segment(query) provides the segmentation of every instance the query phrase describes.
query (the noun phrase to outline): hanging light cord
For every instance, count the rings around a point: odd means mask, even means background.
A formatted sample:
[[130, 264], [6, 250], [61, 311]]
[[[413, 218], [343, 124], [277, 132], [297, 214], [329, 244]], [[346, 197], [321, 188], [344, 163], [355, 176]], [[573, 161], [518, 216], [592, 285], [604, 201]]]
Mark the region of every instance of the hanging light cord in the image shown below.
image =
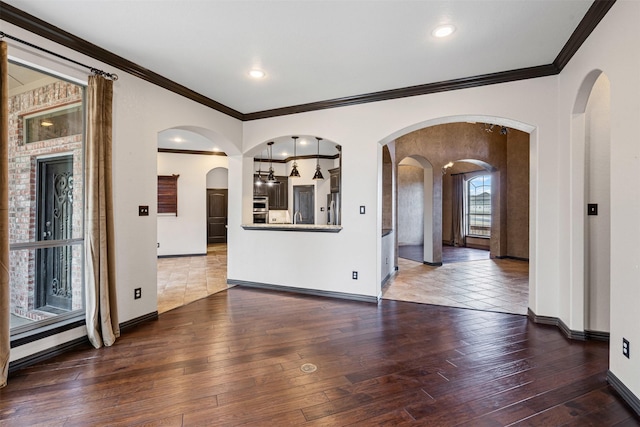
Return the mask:
[[0, 40], [6, 37], [7, 38], [35, 49], [64, 60], [75, 64], [85, 68], [90, 69], [91, 73], [110, 79], [114, 81], [118, 80], [117, 74], [113, 73], [108, 73], [104, 71], [84, 64], [51, 51], [15, 37], [0, 31]]

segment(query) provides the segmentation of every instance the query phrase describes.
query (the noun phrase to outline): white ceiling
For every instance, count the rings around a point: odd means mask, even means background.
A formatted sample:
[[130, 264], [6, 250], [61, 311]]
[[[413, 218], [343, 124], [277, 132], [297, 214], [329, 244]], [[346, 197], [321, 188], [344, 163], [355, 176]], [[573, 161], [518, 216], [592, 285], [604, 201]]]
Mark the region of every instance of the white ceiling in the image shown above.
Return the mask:
[[[469, 0], [443, 1], [363, 0], [233, 1], [211, 0], [4, 0], [9, 4], [170, 79], [242, 113], [248, 113], [338, 98], [552, 63], [590, 6], [593, 0]], [[441, 23], [453, 23], [458, 30], [447, 39], [435, 39], [430, 32]], [[263, 69], [267, 76], [260, 80], [251, 79], [246, 73], [255, 66]]]

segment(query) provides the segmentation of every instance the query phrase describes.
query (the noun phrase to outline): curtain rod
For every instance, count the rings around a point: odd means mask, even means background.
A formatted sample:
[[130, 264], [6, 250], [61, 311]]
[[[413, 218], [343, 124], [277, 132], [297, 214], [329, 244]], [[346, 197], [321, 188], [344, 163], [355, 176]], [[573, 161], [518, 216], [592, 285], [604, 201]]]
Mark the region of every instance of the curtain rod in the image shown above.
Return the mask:
[[104, 71], [84, 64], [51, 51], [15, 37], [0, 31], [0, 41], [5, 37], [33, 48], [64, 60], [75, 64], [85, 68], [90, 69], [93, 74], [108, 78], [114, 81], [118, 80], [117, 74], [113, 73], [108, 73]]

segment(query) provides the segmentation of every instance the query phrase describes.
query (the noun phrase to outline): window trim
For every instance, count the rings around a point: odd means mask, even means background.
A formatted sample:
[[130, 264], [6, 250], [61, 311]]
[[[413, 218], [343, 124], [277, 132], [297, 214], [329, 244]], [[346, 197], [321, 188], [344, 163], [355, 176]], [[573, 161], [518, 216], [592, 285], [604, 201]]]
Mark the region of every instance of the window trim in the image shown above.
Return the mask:
[[[86, 262], [85, 255], [86, 243], [85, 239], [86, 221], [85, 211], [86, 205], [85, 153], [86, 147], [86, 135], [87, 81], [80, 80], [16, 58], [9, 57], [9, 63], [18, 66], [33, 70], [53, 79], [62, 81], [81, 87], [81, 97], [79, 101], [73, 101], [17, 116], [24, 130], [25, 119], [29, 119], [57, 111], [80, 106], [82, 116], [82, 129], [80, 134], [73, 134], [66, 136], [81, 135], [82, 153], [82, 163], [81, 167], [82, 181], [82, 208], [82, 221], [80, 234], [82, 237], [60, 240], [17, 242], [9, 245], [9, 251], [20, 250], [35, 250], [63, 246], [81, 246], [82, 258], [81, 262], [82, 270], [79, 284], [82, 290], [82, 307], [50, 318], [35, 321], [22, 325], [9, 328], [10, 342], [10, 347], [14, 348], [79, 327], [86, 325], [86, 291], [85, 276]], [[66, 151], [45, 153], [32, 157], [37, 160], [52, 158], [75, 153]], [[24, 134], [21, 139], [23, 144], [27, 144]], [[32, 141], [38, 143], [48, 140]]]

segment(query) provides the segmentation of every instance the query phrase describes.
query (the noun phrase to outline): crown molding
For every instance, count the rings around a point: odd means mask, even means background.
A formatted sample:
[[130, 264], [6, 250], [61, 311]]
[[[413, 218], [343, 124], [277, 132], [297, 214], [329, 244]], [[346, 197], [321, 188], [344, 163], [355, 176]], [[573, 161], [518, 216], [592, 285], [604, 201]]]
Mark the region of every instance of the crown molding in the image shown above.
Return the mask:
[[156, 73], [72, 34], [23, 11], [4, 2], [0, 1], [1, 19], [47, 39], [111, 66], [182, 96], [237, 119], [243, 120], [243, 114], [229, 107], [207, 97]]
[[247, 121], [312, 111], [394, 99], [462, 89], [507, 82], [547, 76], [558, 74], [558, 70], [551, 64], [546, 65], [488, 74], [439, 82], [371, 93], [310, 103], [244, 114], [244, 120]]
[[313, 111], [429, 94], [548, 76], [559, 74], [617, 0], [595, 0], [554, 61], [550, 64], [426, 84], [321, 101], [249, 113], [242, 113], [196, 92], [141, 66], [108, 51], [1, 1], [2, 19], [17, 26], [123, 71], [242, 121], [248, 121]]
[[615, 3], [617, 0], [595, 0], [558, 55], [552, 64], [561, 72], [573, 56]]

